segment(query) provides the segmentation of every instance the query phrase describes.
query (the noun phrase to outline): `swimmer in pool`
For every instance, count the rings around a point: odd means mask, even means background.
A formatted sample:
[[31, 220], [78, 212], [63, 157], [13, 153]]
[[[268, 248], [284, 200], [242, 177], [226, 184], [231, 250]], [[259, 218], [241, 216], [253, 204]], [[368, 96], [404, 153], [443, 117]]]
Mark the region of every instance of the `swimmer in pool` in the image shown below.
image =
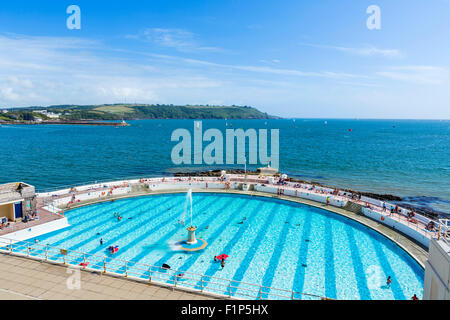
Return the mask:
[[390, 286], [392, 283], [392, 281], [391, 276], [388, 276], [386, 283], [387, 283], [387, 287], [390, 288]]

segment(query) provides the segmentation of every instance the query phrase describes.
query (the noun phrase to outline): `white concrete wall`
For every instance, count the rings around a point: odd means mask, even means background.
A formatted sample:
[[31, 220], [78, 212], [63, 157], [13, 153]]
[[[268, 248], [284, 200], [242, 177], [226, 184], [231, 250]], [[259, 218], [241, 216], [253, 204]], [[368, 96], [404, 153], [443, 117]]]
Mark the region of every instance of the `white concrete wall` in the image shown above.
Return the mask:
[[[164, 183], [155, 184], [149, 183], [148, 185], [151, 191], [177, 190], [200, 189], [225, 189], [225, 185], [220, 183], [208, 182], [183, 182], [169, 183]], [[208, 184], [208, 187], [206, 187], [206, 184]]]
[[[74, 203], [76, 204], [77, 202], [96, 199], [108, 196], [111, 190], [106, 188], [99, 191], [88, 192], [87, 194], [76, 195]], [[72, 201], [72, 196], [68, 196], [63, 198], [57, 199], [53, 201], [53, 206], [58, 207], [62, 206], [65, 207], [68, 203]], [[112, 189], [112, 195], [121, 195], [126, 194], [131, 192], [131, 187], [121, 187], [123, 188]], [[45, 207], [48, 211], [55, 212], [51, 208]], [[60, 211], [59, 209], [55, 211]]]
[[[429, 258], [425, 265], [425, 272], [424, 289], [423, 300], [450, 300], [450, 246], [441, 240], [439, 241], [433, 239], [430, 243], [429, 254]], [[442, 310], [445, 318], [446, 310]]]
[[[426, 236], [415, 229], [406, 225], [403, 223], [395, 220], [387, 216], [385, 216], [380, 213], [375, 211], [368, 208], [361, 208], [364, 215], [373, 219], [377, 221], [382, 224], [386, 225], [414, 239], [426, 247], [429, 247], [430, 242], [430, 238], [426, 237]], [[420, 229], [425, 232], [430, 232], [424, 229]], [[382, 221], [382, 215], [385, 218]]]
[[71, 225], [68, 222], [67, 218], [62, 218], [43, 224], [42, 224], [15, 232], [7, 234], [5, 237], [1, 237], [3, 243], [3, 239], [12, 240], [13, 243], [20, 241], [24, 241], [35, 237], [68, 227]]
[[[319, 194], [311, 193], [303, 189], [291, 190], [293, 189], [284, 189], [284, 193], [284, 195], [301, 198], [303, 199], [315, 201], [321, 203], [326, 204], [326, 199], [330, 196], [330, 205], [337, 207], [344, 207], [348, 201], [346, 200], [340, 200], [335, 198], [328, 194]], [[282, 187], [267, 186], [263, 186], [259, 184], [255, 184], [255, 190], [263, 192], [274, 194], [278, 194], [278, 190], [279, 188], [283, 189]], [[297, 195], [295, 194], [297, 190]]]

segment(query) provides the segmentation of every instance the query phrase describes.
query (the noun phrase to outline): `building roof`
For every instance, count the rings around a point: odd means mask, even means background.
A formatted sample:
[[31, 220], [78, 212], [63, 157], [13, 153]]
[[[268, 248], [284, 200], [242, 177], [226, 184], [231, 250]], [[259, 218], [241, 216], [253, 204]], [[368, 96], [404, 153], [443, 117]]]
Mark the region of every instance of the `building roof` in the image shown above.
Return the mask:
[[17, 182], [15, 183], [11, 183], [0, 185], [0, 204], [13, 202], [22, 200], [24, 198], [23, 191], [26, 190], [28, 194], [31, 190], [34, 195], [34, 187], [30, 185], [21, 182]]

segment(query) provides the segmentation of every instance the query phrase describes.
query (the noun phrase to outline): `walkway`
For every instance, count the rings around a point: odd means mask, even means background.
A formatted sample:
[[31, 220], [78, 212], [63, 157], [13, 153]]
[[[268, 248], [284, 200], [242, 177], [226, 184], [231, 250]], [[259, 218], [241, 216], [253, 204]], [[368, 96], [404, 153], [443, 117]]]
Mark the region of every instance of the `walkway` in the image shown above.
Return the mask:
[[81, 271], [81, 290], [70, 290], [67, 286], [67, 279], [72, 276], [66, 267], [41, 262], [24, 258], [0, 254], [0, 300], [115, 300], [209, 300], [217, 298], [199, 294], [137, 282], [130, 280]]

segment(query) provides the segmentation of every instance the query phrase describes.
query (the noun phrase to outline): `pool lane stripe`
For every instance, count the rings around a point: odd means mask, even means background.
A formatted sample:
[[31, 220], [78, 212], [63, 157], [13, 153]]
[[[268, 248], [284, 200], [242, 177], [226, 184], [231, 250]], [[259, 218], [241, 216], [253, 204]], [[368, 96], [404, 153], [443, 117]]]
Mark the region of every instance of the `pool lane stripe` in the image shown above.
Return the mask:
[[[262, 285], [266, 287], [271, 287], [274, 277], [276, 271], [279, 264], [280, 258], [283, 251], [284, 244], [286, 240], [294, 213], [295, 209], [293, 206], [289, 206], [289, 211], [286, 221], [290, 223], [285, 223], [279, 235], [276, 245], [274, 246], [274, 250], [263, 278]], [[263, 294], [267, 298], [268, 294]]]
[[[297, 261], [293, 284], [292, 291], [303, 293], [304, 287], [306, 270], [307, 266], [308, 251], [309, 245], [311, 229], [312, 212], [310, 210], [306, 210], [306, 216], [305, 221], [303, 227], [301, 239], [301, 243], [298, 254], [298, 259]], [[305, 263], [306, 267], [303, 266]]]
[[[237, 212], [243, 210], [249, 203], [247, 200], [244, 205], [244, 206], [236, 208], [234, 212], [230, 213], [230, 215], [227, 220], [223, 222], [223, 224], [219, 226], [215, 232], [211, 235], [208, 238], [210, 245], [214, 244], [217, 239], [219, 238], [221, 233], [223, 233], [226, 228], [231, 225], [232, 220], [237, 217]], [[236, 243], [233, 243], [236, 238], [236, 236], [242, 234], [241, 229], [246, 230], [248, 226], [249, 220], [247, 220], [247, 226], [244, 228], [239, 228], [239, 230], [228, 244], [227, 247], [222, 250], [223, 253], [229, 253], [231, 249]], [[188, 270], [201, 256], [193, 256], [186, 260], [184, 264], [179, 268], [182, 270]], [[213, 263], [207, 270], [207, 271], [203, 273], [204, 275], [211, 276], [209, 273], [213, 272], [214, 274], [218, 269], [217, 264]], [[257, 209], [251, 213], [251, 218], [253, 217]], [[201, 281], [196, 285], [201, 287]], [[230, 242], [232, 243], [229, 249]]]
[[[268, 231], [269, 226], [274, 221], [275, 214], [268, 214], [265, 223], [261, 227], [259, 232], [257, 236], [253, 241], [239, 267], [233, 276], [232, 280], [240, 282], [243, 278], [249, 267], [251, 262], [255, 256], [257, 250]], [[274, 209], [276, 202], [270, 203], [271, 205], [270, 210]], [[231, 291], [233, 296], [237, 289], [233, 287]]]
[[[96, 252], [100, 251], [105, 248], [106, 245], [109, 244], [114, 244], [114, 242], [121, 236], [117, 236], [117, 237], [112, 239], [104, 242], [104, 246], [102, 246], [99, 248], [94, 249], [86, 253], [90, 254], [94, 254]], [[147, 222], [151, 220], [159, 217], [163, 215], [166, 211], [161, 210], [161, 212], [155, 216], [151, 216], [143, 222]], [[142, 203], [133, 207], [133, 209], [134, 209], [139, 206], [143, 204]], [[114, 229], [118, 228], [117, 227], [117, 224], [112, 227]], [[119, 235], [121, 235], [127, 232], [124, 232]], [[164, 209], [168, 207], [169, 206], [165, 206]], [[158, 204], [162, 202], [162, 201], [158, 203]], [[153, 206], [156, 204], [152, 204]], [[125, 223], [128, 222], [127, 220]], [[95, 225], [98, 226], [99, 224]], [[56, 257], [60, 255], [55, 256]], [[97, 237], [99, 236], [94, 236]]]
[[[212, 223], [212, 222], [217, 216], [215, 213], [219, 212], [231, 204], [233, 200], [234, 199], [230, 198], [219, 208], [214, 211], [211, 212], [211, 216], [204, 222], [202, 223], [198, 229], [200, 230], [204, 229], [207, 226]], [[178, 268], [180, 271], [187, 270], [200, 256], [193, 255], [188, 259], [187, 259], [185, 263], [179, 268]], [[159, 267], [168, 260], [176, 254], [178, 253], [174, 252], [169, 252], [155, 263], [154, 266]], [[210, 244], [214, 243], [213, 242], [213, 241], [209, 243]], [[189, 262], [192, 261], [192, 263]]]
[[[173, 219], [181, 214], [185, 210], [183, 208], [175, 213], [177, 214], [172, 215], [167, 219], [154, 227], [148, 230], [144, 233], [138, 237], [133, 240], [125, 246], [115, 255], [111, 258], [115, 258], [121, 256], [126, 252], [131, 249], [136, 245], [164, 226], [168, 224], [174, 223]], [[200, 210], [202, 210], [212, 202], [214, 198], [210, 199], [206, 197], [201, 199], [196, 204], [201, 205]], [[144, 251], [137, 256], [127, 259], [134, 263], [137, 263], [150, 252]], [[179, 231], [176, 227], [170, 234], [170, 236]], [[145, 223], [143, 223], [141, 227], [145, 227]], [[120, 268], [121, 271], [125, 271], [124, 268]], [[205, 201], [209, 200], [211, 201]], [[199, 208], [196, 209], [199, 210]]]
[[[52, 236], [77, 228], [76, 227], [82, 226], [88, 223], [92, 220], [105, 214], [105, 208], [103, 208], [107, 203], [103, 203], [99, 205], [93, 205], [99, 207], [95, 208], [89, 208], [90, 206], [83, 207], [79, 209], [85, 209], [81, 215], [84, 215], [88, 213], [89, 209], [94, 210], [99, 212], [91, 216], [86, 216], [79, 220], [76, 220], [78, 216], [74, 216], [72, 224], [68, 227], [54, 232], [48, 233], [44, 235], [39, 237], [42, 242]], [[75, 236], [84, 233], [82, 232], [78, 232], [75, 234], [73, 234], [66, 238], [61, 239], [51, 244], [52, 245], [58, 245]], [[114, 210], [126, 206], [127, 202], [125, 201], [118, 206]], [[72, 217], [69, 216], [68, 219], [72, 220]], [[73, 209], [76, 210], [78, 209]], [[76, 213], [79, 214], [81, 213]]]
[[[95, 219], [104, 215], [105, 217], [99, 221], [96, 225], [90, 227], [90, 229], [95, 228], [112, 218], [110, 217], [105, 208], [101, 208], [101, 211], [95, 215], [86, 217], [81, 223], [77, 222], [69, 227], [74, 229], [84, 225]], [[72, 239], [85, 233], [85, 229], [84, 228], [79, 231], [69, 236], [59, 240], [53, 243], [49, 244], [54, 247], [59, 246], [64, 243]], [[125, 201], [121, 205], [111, 210], [111, 211], [115, 211], [120, 208], [122, 208], [131, 203], [129, 201]], [[62, 233], [68, 230], [67, 229], [63, 229], [57, 233]], [[50, 234], [48, 234], [45, 238], [41, 238], [41, 241], [47, 239]], [[136, 204], [136, 205], [133, 209], [142, 204]]]
[[[109, 221], [114, 217], [110, 215], [111, 211], [102, 210], [102, 212], [93, 216], [89, 217], [86, 222], [87, 223], [91, 220], [95, 219], [100, 216], [105, 216], [100, 220], [94, 225], [89, 227], [90, 230], [95, 230], [99, 226]], [[85, 227], [79, 231], [65, 238], [61, 239], [56, 242], [51, 244], [52, 247], [60, 246], [68, 241], [86, 233]], [[139, 199], [131, 209], [132, 210], [134, 210], [145, 203], [143, 199]], [[129, 201], [128, 201], [120, 206], [120, 208], [124, 208], [126, 205], [130, 205]], [[85, 223], [79, 224], [77, 223], [72, 227], [77, 228], [85, 224]], [[158, 205], [164, 201], [163, 199], [156, 204]], [[65, 232], [62, 229], [61, 232]], [[117, 208], [113, 210], [115, 211], [117, 209]]]
[[[246, 221], [245, 226], [239, 228], [238, 230], [233, 237], [228, 243], [225, 248], [223, 248], [222, 252], [228, 254], [233, 250], [234, 246], [238, 243], [242, 236], [247, 230], [250, 226], [250, 224], [257, 215], [258, 212], [260, 212], [260, 207], [256, 206], [254, 210], [250, 213], [249, 217], [251, 217], [247, 220]], [[207, 270], [204, 274], [204, 275], [211, 276], [211, 277], [215, 275], [215, 273], [219, 270], [217, 264], [213, 263]]]
[[337, 299], [336, 278], [335, 269], [334, 252], [334, 248], [333, 231], [332, 227], [331, 218], [325, 216], [325, 243], [324, 241], [325, 250], [325, 297], [333, 299]]
[[[139, 225], [143, 222], [137, 219], [127, 220], [118, 222], [109, 228], [101, 231], [101, 235], [96, 235], [96, 234], [89, 238], [69, 248], [69, 250], [76, 250], [86, 244], [100, 237], [106, 237], [108, 233], [120, 227], [128, 225], [128, 230], [130, 230], [129, 224], [130, 225], [136, 224]], [[150, 217], [154, 219], [161, 216], [167, 212], [166, 208], [176, 206], [182, 203], [185, 200], [180, 197], [179, 201], [172, 203], [167, 204], [167, 203], [159, 208], [160, 213]], [[165, 201], [161, 201], [157, 203], [146, 203], [145, 211], [160, 205]], [[129, 212], [134, 210], [139, 206], [135, 206], [127, 210]], [[110, 241], [105, 241], [105, 244], [112, 242]], [[97, 223], [96, 227], [99, 225]], [[118, 224], [122, 224], [119, 226]]]
[[357, 287], [361, 300], [371, 300], [371, 296], [370, 291], [367, 285], [367, 280], [363, 264], [361, 259], [359, 250], [356, 244], [354, 234], [354, 230], [352, 226], [347, 222], [346, 222], [344, 227], [347, 235], [350, 250], [353, 264], [354, 272], [357, 283]]
[[397, 278], [395, 273], [386, 257], [384, 252], [380, 244], [376, 239], [372, 238], [371, 241], [373, 244], [379, 261], [379, 265], [383, 268], [385, 273], [393, 279], [391, 286], [394, 297], [397, 300], [406, 300], [406, 298], [401, 287], [397, 281], [398, 278]]
[[[121, 248], [118, 253], [112, 256], [107, 256], [113, 259], [123, 255], [127, 251], [132, 248], [150, 234], [158, 230], [163, 226], [173, 222], [175, 218], [179, 216], [184, 209], [181, 208], [178, 210], [171, 211], [171, 214], [164, 220], [163, 220], [153, 227], [141, 235], [136, 238], [132, 240], [125, 246]], [[155, 219], [155, 217], [153, 216], [145, 220], [140, 222], [138, 227], [133, 230], [125, 230], [117, 235], [112, 239], [107, 242], [110, 244], [115, 244], [115, 242], [119, 240], [125, 236], [132, 231], [135, 232], [141, 229], [145, 229], [147, 227], [147, 223]], [[161, 217], [167, 214], [167, 210], [163, 210], [158, 214], [157, 218]], [[93, 250], [89, 253], [97, 252], [106, 248], [102, 247]]]

